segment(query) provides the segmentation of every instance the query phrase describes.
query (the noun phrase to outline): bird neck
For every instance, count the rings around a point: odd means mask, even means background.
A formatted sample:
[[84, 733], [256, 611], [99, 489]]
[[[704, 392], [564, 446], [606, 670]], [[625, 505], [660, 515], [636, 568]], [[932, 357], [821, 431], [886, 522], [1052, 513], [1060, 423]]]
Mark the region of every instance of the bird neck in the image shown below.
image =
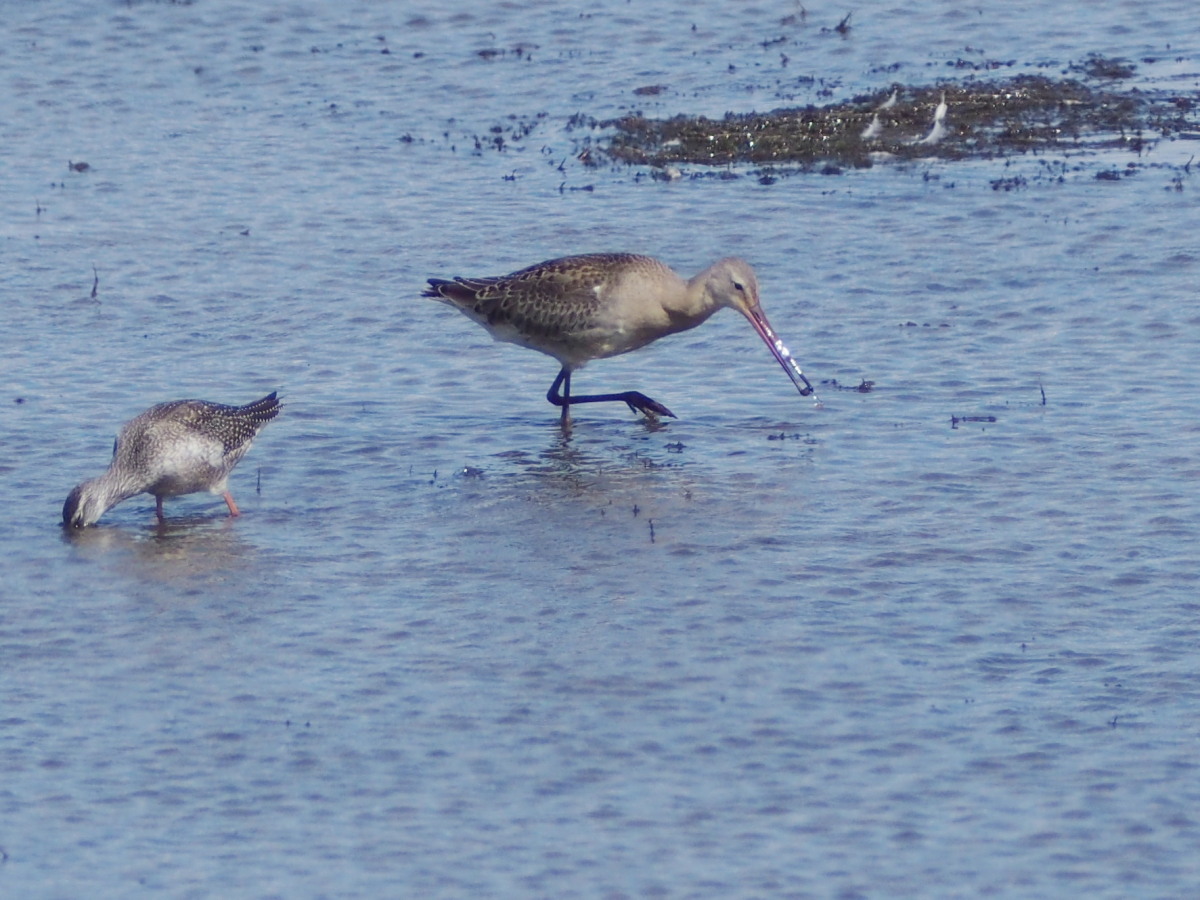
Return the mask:
[[100, 498], [105, 510], [141, 492], [145, 488], [140, 479], [124, 467], [112, 465], [103, 473], [85, 484], [85, 491], [92, 496]]
[[673, 318], [677, 316], [690, 320], [691, 326], [699, 325], [717, 311], [723, 305], [712, 289], [712, 283], [709, 270], [705, 270], [686, 282], [684, 289], [667, 308]]

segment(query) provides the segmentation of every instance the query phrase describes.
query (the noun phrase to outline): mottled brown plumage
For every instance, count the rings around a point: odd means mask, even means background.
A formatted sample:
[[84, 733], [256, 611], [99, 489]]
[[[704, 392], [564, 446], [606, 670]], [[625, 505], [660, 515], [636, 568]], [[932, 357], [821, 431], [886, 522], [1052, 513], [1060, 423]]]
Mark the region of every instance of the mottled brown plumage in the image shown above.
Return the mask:
[[562, 408], [562, 420], [568, 423], [570, 404], [619, 400], [647, 415], [674, 415], [662, 405], [637, 392], [571, 397], [570, 374], [591, 360], [629, 352], [666, 335], [698, 326], [721, 307], [735, 308], [749, 320], [803, 395], [813, 392], [810, 384], [768, 323], [759, 303], [757, 280], [749, 264], [737, 258], [722, 259], [688, 281], [654, 258], [633, 254], [615, 253], [571, 256], [540, 263], [501, 277], [429, 279], [429, 287], [422, 295], [448, 303], [489, 330], [494, 338], [540, 351], [559, 360], [561, 370], [546, 398]]
[[163, 520], [162, 499], [203, 490], [222, 494], [232, 516], [240, 514], [227, 487], [228, 475], [246, 453], [260, 429], [279, 414], [280, 405], [274, 393], [244, 406], [231, 406], [200, 400], [178, 400], [155, 405], [123, 425], [114, 443], [113, 457], [107, 472], [74, 488], [63, 505], [63, 525], [79, 528], [95, 523], [110, 507], [143, 491], [155, 496], [157, 517]]

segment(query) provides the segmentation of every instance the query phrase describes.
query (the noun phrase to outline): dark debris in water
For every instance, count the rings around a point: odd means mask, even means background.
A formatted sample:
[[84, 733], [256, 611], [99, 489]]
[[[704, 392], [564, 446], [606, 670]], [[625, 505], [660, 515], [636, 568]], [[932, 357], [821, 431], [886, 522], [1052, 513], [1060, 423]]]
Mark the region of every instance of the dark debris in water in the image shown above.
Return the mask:
[[844, 385], [840, 383], [835, 379], [823, 380], [821, 383], [823, 387], [827, 387], [836, 390], [849, 391], [861, 393], [869, 393], [875, 388], [875, 382], [863, 378], [858, 385]]
[[[727, 115], [719, 120], [693, 115], [654, 120], [638, 114], [598, 123], [614, 132], [603, 148], [612, 159], [631, 164], [666, 168], [685, 163], [722, 166], [736, 163], [795, 167], [837, 175], [845, 167], [868, 167], [880, 159], [944, 158], [949, 159], [991, 158], [1036, 152], [1066, 151], [1083, 148], [1118, 147], [1139, 152], [1147, 141], [1179, 133], [1196, 134], [1200, 129], [1195, 116], [1200, 98], [1121, 89], [1112, 83], [1134, 71], [1125, 61], [1091, 57], [1080, 68], [1081, 79], [1025, 75], [993, 80], [972, 80], [921, 87], [899, 85], [836, 104]], [[946, 108], [942, 133], [930, 139], [938, 106], [944, 100]], [[1011, 190], [1019, 184], [998, 183], [996, 190]]]
[[959, 416], [951, 415], [951, 429], [957, 429], [961, 424], [976, 423], [982, 423], [989, 424], [997, 422], [997, 418], [992, 415], [977, 415]]
[[1132, 78], [1136, 71], [1136, 66], [1123, 58], [1106, 57], [1099, 54], [1091, 54], [1081, 63], [1072, 64], [1069, 70], [1081, 73], [1089, 78], [1119, 80]]

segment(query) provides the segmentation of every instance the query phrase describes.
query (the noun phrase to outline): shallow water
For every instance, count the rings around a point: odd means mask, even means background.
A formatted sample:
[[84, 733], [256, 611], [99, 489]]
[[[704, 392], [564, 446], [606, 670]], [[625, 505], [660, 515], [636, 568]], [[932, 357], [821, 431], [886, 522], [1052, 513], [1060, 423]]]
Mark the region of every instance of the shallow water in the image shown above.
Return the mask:
[[[1197, 508], [1198, 212], [1191, 140], [1162, 141], [1144, 153], [1078, 157], [1019, 191], [994, 191], [991, 181], [1048, 161], [890, 164], [838, 176], [655, 182], [631, 170], [584, 167], [569, 117], [760, 109], [961, 74], [956, 59], [1014, 60], [1012, 70], [1060, 71], [1091, 52], [1134, 59], [1143, 86], [1195, 93], [1200, 65], [1191, 4], [1165, 2], [1047, 15], [1040, 3], [971, 8], [928, 0], [917, 8], [855, 11], [848, 38], [829, 32], [841, 9], [786, 28], [777, 9], [706, 4], [481, 5], [456, 14], [432, 4], [41, 4], [10, 9], [0, 60], [0, 335], [0, 467], [8, 491], [0, 630], [0, 890], [15, 897], [123, 897], [147, 888], [171, 896], [998, 896], [1181, 897], [1199, 889]], [[730, 252], [755, 263], [770, 318], [818, 387], [823, 407], [799, 397], [743, 320], [724, 312], [697, 330], [583, 370], [575, 390], [643, 389], [681, 417], [652, 429], [618, 406], [585, 408], [566, 439], [544, 397], [554, 361], [492, 340], [468, 320], [417, 296], [427, 275], [498, 274], [556, 254], [605, 249], [648, 251], [689, 273]], [[117, 426], [155, 401], [190, 396], [240, 404], [279, 388], [287, 404], [230, 480], [244, 516], [230, 521], [218, 496], [175, 499], [158, 529], [149, 497], [131, 499], [80, 536], [63, 536], [57, 517], [70, 486], [104, 468]], [[1093, 175], [1133, 160], [1143, 167], [1114, 183]]]

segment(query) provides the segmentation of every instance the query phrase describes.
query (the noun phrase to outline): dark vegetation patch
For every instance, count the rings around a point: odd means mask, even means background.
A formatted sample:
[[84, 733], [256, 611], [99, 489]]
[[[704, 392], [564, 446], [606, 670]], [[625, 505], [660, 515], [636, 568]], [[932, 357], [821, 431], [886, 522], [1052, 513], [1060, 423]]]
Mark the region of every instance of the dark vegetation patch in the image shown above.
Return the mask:
[[[1022, 154], [1116, 147], [1140, 153], [1147, 142], [1178, 134], [1200, 136], [1196, 113], [1200, 98], [1119, 88], [1113, 81], [1129, 76], [1133, 70], [1125, 61], [1090, 57], [1076, 69], [1081, 77], [1052, 78], [1040, 75], [917, 86], [900, 85], [830, 105], [778, 109], [763, 113], [731, 113], [719, 119], [685, 115], [656, 120], [637, 114], [590, 124], [613, 131], [596, 149], [618, 162], [663, 168], [680, 164], [786, 166], [835, 174], [844, 167], [869, 167], [881, 159], [941, 158], [946, 159], [1002, 158]], [[945, 113], [939, 133], [933, 135], [936, 111], [944, 101]]]

